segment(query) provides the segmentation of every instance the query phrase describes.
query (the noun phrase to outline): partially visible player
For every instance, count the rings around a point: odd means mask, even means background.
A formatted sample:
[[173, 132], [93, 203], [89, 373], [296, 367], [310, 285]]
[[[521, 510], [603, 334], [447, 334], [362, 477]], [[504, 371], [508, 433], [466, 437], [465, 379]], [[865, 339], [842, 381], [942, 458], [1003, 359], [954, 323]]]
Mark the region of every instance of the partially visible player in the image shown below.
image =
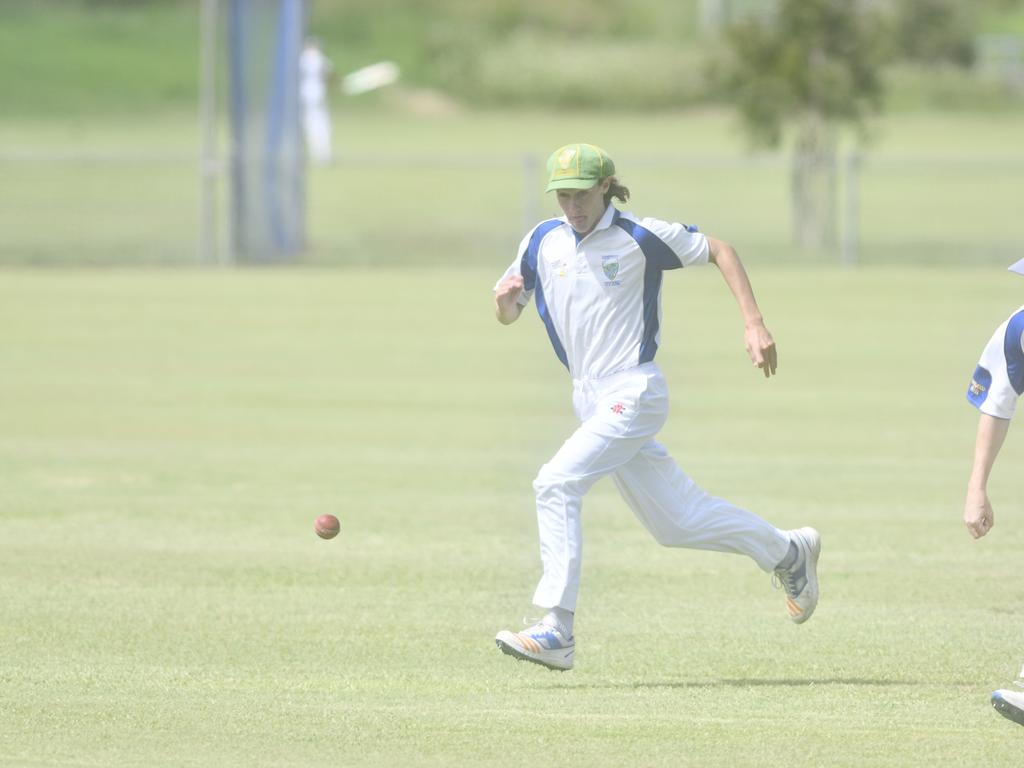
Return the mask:
[[571, 669], [574, 653], [573, 621], [579, 589], [582, 549], [581, 507], [584, 495], [602, 476], [610, 476], [638, 519], [661, 545], [744, 554], [776, 577], [786, 591], [788, 616], [798, 624], [810, 619], [819, 598], [816, 568], [821, 542], [813, 527], [782, 531], [756, 515], [701, 490], [654, 438], [667, 419], [669, 397], [664, 377], [653, 359], [660, 343], [662, 279], [664, 272], [713, 262], [736, 299], [746, 328], [744, 340], [750, 359], [767, 379], [776, 373], [776, 345], [764, 323], [746, 273], [734, 249], [725, 242], [701, 234], [696, 228], [620, 212], [610, 200], [627, 201], [630, 191], [619, 182], [612, 159], [598, 146], [580, 143], [557, 149], [548, 160], [548, 192], [554, 191], [565, 216], [540, 223], [523, 239], [516, 258], [495, 287], [495, 313], [502, 324], [515, 322], [532, 297], [555, 352], [573, 379], [573, 405], [581, 424], [534, 479], [543, 574], [532, 601], [547, 612], [537, 624], [517, 632], [501, 631], [495, 639], [500, 650], [514, 657], [555, 669]]
[[329, 164], [332, 158], [332, 148], [330, 114], [327, 100], [328, 86], [333, 70], [332, 64], [324, 54], [318, 41], [314, 38], [308, 38], [300, 55], [299, 67], [301, 80], [300, 87], [300, 95], [303, 111], [303, 124], [307, 150], [312, 161], [320, 165]]
[[[1024, 307], [1021, 307], [997, 329], [983, 352], [967, 392], [967, 398], [981, 413], [977, 432], [974, 459], [967, 492], [963, 518], [969, 532], [976, 539], [986, 535], [994, 525], [994, 515], [987, 491], [988, 478], [1005, 438], [1020, 395], [1024, 393]], [[1024, 726], [1024, 691], [998, 690], [992, 694], [992, 704], [1003, 716]], [[1008, 269], [1024, 276], [1024, 258]], [[1017, 684], [1024, 687], [1024, 676]]]

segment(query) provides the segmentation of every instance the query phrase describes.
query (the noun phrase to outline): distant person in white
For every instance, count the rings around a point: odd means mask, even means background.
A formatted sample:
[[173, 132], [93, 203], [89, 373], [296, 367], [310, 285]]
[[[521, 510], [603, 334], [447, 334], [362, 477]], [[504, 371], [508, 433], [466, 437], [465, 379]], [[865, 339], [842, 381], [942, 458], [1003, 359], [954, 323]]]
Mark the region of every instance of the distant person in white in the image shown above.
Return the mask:
[[[983, 351], [968, 389], [967, 398], [980, 412], [973, 463], [964, 508], [963, 519], [971, 535], [976, 539], [985, 536], [994, 525], [994, 515], [987, 491], [987, 484], [991, 470], [1004, 441], [1019, 398], [1024, 392], [1024, 305], [998, 327]], [[1024, 726], [1024, 691], [1000, 690], [992, 693], [992, 704], [1003, 716]], [[1024, 258], [1010, 267], [1010, 271], [1024, 275]], [[1016, 685], [1024, 687], [1024, 668]]]
[[328, 85], [333, 69], [331, 63], [323, 53], [317, 40], [310, 37], [306, 42], [300, 56], [299, 67], [301, 80], [300, 87], [300, 95], [303, 111], [303, 124], [307, 150], [312, 161], [321, 165], [328, 164], [332, 158], [331, 124], [327, 98]]
[[661, 545], [746, 554], [766, 571], [773, 571], [787, 594], [786, 607], [793, 622], [802, 623], [812, 616], [819, 597], [816, 570], [821, 538], [812, 527], [783, 532], [756, 515], [700, 490], [654, 438], [668, 417], [668, 390], [654, 357], [660, 343], [662, 275], [669, 270], [714, 262], [737, 301], [746, 327], [745, 342], [751, 360], [767, 378], [776, 373], [776, 346], [765, 326], [745, 271], [733, 248], [688, 226], [620, 212], [611, 202], [614, 197], [625, 203], [630, 193], [617, 179], [614, 163], [601, 148], [588, 144], [572, 144], [554, 151], [548, 162], [548, 191], [555, 191], [564, 217], [539, 223], [522, 241], [516, 258], [494, 288], [497, 320], [506, 325], [517, 320], [526, 304], [533, 298], [555, 352], [573, 379], [573, 403], [580, 425], [534, 479], [543, 574], [531, 602], [547, 611], [537, 624], [518, 632], [502, 631], [495, 637], [499, 649], [510, 656], [563, 671], [573, 667], [575, 644], [573, 626], [581, 573], [583, 496], [602, 476], [611, 476], [630, 509]]

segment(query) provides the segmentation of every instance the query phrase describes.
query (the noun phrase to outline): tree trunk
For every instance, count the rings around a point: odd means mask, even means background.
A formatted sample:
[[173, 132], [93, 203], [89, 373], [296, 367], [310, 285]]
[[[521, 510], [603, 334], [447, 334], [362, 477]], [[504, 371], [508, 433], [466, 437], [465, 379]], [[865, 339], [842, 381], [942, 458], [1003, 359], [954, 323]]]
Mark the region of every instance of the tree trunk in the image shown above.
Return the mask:
[[837, 247], [836, 137], [834, 128], [819, 115], [810, 114], [799, 123], [793, 157], [792, 178], [792, 207], [794, 244], [800, 251], [818, 254], [834, 252]]

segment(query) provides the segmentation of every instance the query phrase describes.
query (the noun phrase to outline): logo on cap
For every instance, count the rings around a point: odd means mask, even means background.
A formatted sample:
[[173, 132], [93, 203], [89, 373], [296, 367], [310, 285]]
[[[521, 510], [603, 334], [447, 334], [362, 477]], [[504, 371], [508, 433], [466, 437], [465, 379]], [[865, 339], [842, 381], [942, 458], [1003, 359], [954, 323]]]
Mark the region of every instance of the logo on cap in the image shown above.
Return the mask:
[[546, 191], [550, 192], [556, 189], [588, 189], [601, 179], [615, 174], [614, 165], [602, 149], [590, 144], [579, 143], [561, 146], [549, 156], [547, 161], [548, 183]]

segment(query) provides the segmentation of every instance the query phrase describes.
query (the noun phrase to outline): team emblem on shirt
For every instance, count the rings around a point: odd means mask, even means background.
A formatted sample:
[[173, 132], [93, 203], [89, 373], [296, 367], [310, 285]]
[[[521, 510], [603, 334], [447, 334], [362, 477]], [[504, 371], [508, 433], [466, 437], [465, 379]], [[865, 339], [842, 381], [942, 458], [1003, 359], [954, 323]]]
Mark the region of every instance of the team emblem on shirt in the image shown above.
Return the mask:
[[602, 269], [608, 280], [604, 286], [614, 286], [621, 285], [621, 281], [615, 279], [619, 272], [619, 256], [615, 255], [602, 257]]
[[625, 410], [625, 406], [621, 403], [616, 403], [611, 407], [611, 411], [617, 415], [621, 415]]
[[967, 393], [967, 399], [976, 407], [980, 408], [987, 398], [989, 389], [992, 385], [992, 373], [982, 365], [978, 365], [971, 380]]

